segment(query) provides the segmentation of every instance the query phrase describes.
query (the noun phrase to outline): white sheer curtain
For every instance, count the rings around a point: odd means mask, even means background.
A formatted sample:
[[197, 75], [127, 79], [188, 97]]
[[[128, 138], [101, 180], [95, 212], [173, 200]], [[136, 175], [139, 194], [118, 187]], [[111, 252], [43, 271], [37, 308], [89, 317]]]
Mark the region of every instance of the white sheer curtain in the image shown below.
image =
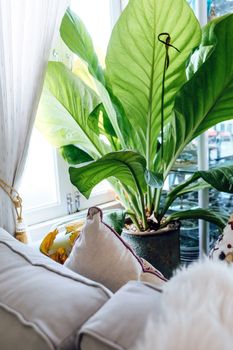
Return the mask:
[[[0, 178], [17, 189], [24, 166], [31, 131], [42, 88], [45, 71], [50, 51], [54, 37], [58, 32], [60, 23], [66, 9], [68, 2], [67, 0], [0, 0]], [[0, 188], [0, 227], [6, 228], [13, 235], [15, 228], [13, 206], [6, 194]]]

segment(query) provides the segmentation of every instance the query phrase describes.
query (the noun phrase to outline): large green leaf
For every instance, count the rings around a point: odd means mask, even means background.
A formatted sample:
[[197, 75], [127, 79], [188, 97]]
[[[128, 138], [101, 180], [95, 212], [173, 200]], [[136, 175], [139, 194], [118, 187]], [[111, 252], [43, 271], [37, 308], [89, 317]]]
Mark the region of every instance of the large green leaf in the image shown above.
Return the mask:
[[73, 145], [67, 145], [60, 148], [60, 152], [65, 161], [67, 161], [67, 163], [74, 165], [85, 163], [93, 160], [93, 158], [88, 154], [81, 149]]
[[[184, 182], [177, 186], [167, 194], [166, 200], [163, 208], [160, 214], [160, 219], [165, 215], [170, 206], [176, 198], [182, 195], [189, 192], [206, 188], [210, 185], [219, 191], [229, 193], [233, 193], [233, 165], [228, 165], [230, 166], [224, 167], [224, 166], [211, 169], [207, 171], [197, 171]], [[205, 180], [203, 181], [196, 182], [200, 179]]]
[[174, 108], [174, 117], [173, 122], [167, 133], [167, 140], [165, 144], [166, 163], [169, 170], [177, 157], [187, 144], [206, 130], [212, 126], [225, 120], [233, 118], [233, 14], [224, 16], [210, 22], [203, 30], [202, 47], [206, 47], [206, 54], [204, 58], [203, 53], [203, 49], [194, 54], [197, 61], [195, 70], [198, 69], [194, 75], [191, 73], [191, 78], [181, 89], [180, 93], [177, 95]]
[[[91, 39], [84, 25], [78, 16], [69, 9], [68, 9], [63, 19], [60, 31], [63, 40], [70, 49], [82, 59], [78, 63], [78, 68], [75, 66], [75, 74], [79, 76], [85, 83], [97, 92], [107, 113], [112, 126], [123, 148], [131, 146], [130, 131], [132, 128], [129, 122], [125, 116], [124, 111], [119, 101], [112, 94], [112, 92], [107, 90], [105, 85], [105, 81], [102, 68], [99, 66], [97, 57], [94, 51]], [[109, 96], [109, 92], [111, 93], [111, 97]], [[120, 113], [118, 112], [121, 107]], [[89, 70], [88, 73], [87, 66]]]
[[[94, 82], [99, 95], [101, 101], [103, 105], [116, 134], [118, 137], [121, 144], [123, 148], [125, 148], [127, 144], [127, 140], [124, 136], [128, 134], [127, 130], [126, 132], [126, 128], [128, 125], [127, 123], [125, 127], [122, 123], [119, 123], [119, 118], [121, 118], [120, 114], [119, 116], [112, 101], [108, 91], [105, 86], [96, 79], [94, 79]], [[123, 128], [120, 127], [123, 126]]]
[[157, 142], [157, 138], [160, 132], [160, 122], [162, 79], [165, 56], [165, 46], [158, 39], [158, 35], [163, 32], [168, 32], [171, 37], [171, 44], [175, 45], [182, 53], [178, 53], [174, 48], [169, 47], [170, 65], [166, 74], [165, 117], [166, 121], [170, 117], [175, 95], [178, 90], [186, 81], [185, 70], [185, 62], [192, 49], [200, 43], [200, 26], [186, 0], [130, 0], [129, 4], [121, 16], [113, 30], [108, 48], [106, 62], [106, 77], [109, 87], [114, 95], [118, 97], [133, 128], [132, 133], [135, 148], [147, 157], [148, 169], [152, 171]]
[[153, 171], [146, 170], [145, 173], [145, 179], [147, 184], [152, 188], [162, 188], [164, 183], [163, 178], [163, 174], [157, 173], [151, 172]]
[[61, 63], [53, 62], [49, 62], [45, 83], [46, 90], [44, 91], [37, 115], [37, 126], [54, 145], [58, 147], [71, 144], [77, 144], [82, 149], [86, 151], [91, 157], [95, 159], [111, 150], [110, 146], [103, 142], [88, 125], [88, 118], [92, 111], [99, 105], [100, 101], [98, 95]]
[[87, 31], [85, 26], [80, 18], [69, 8], [68, 8], [63, 18], [60, 29], [60, 33], [63, 40], [70, 49], [70, 50], [76, 54], [81, 58], [88, 63], [89, 71], [90, 69], [91, 74], [104, 83], [104, 77], [102, 68], [99, 64], [97, 56], [94, 49], [91, 37]]
[[35, 124], [38, 129], [50, 143], [54, 146], [58, 148], [68, 145], [73, 144], [77, 144], [81, 147], [86, 150], [87, 153], [95, 159], [101, 155], [99, 151], [92, 142], [91, 138], [87, 137], [85, 133], [79, 125], [74, 119], [63, 105], [46, 89], [44, 89], [41, 98], [37, 113], [36, 122]]
[[108, 116], [102, 103], [100, 103], [91, 113], [89, 117], [89, 124], [91, 128], [95, 131], [97, 135], [100, 135], [102, 133], [103, 135], [107, 135], [116, 138], [116, 134], [113, 128]]
[[[171, 191], [168, 194], [165, 202], [164, 207], [161, 213], [161, 216], [165, 215], [166, 212], [169, 208], [171, 204], [175, 199], [183, 194], [193, 191], [208, 188], [209, 185], [213, 187], [220, 192], [233, 193], [233, 164], [228, 166], [223, 166], [204, 171], [197, 171], [184, 182], [177, 186]], [[200, 179], [205, 181], [196, 182]]]
[[209, 209], [204, 209], [198, 208], [196, 209], [184, 211], [176, 212], [168, 216], [164, 222], [164, 226], [165, 225], [170, 222], [175, 220], [194, 219], [202, 219], [209, 222], [216, 224], [218, 226], [223, 229], [225, 226], [227, 222], [227, 218], [219, 213], [216, 213]]
[[113, 176], [119, 180], [123, 184], [130, 187], [137, 193], [146, 191], [146, 185], [144, 175], [146, 164], [145, 159], [139, 154], [134, 151], [123, 151], [113, 152], [106, 155], [96, 161], [91, 162], [85, 165], [79, 166], [75, 168], [70, 166], [69, 170], [70, 176], [71, 181], [87, 199], [89, 197], [92, 190], [97, 184], [103, 180]]
[[211, 169], [208, 171], [200, 171], [196, 172], [194, 176], [202, 178], [205, 181], [213, 187], [219, 191], [229, 193], [233, 193], [233, 165], [226, 167], [220, 167]]
[[[124, 110], [119, 101], [116, 97], [111, 94], [113, 93], [104, 86], [100, 81], [90, 74], [87, 68], [87, 64], [81, 60], [77, 59], [73, 68], [73, 72], [87, 85], [96, 92], [100, 99], [112, 129], [111, 134], [117, 135], [118, 139], [121, 144], [122, 148], [131, 148], [132, 145], [131, 140], [132, 131], [132, 126], [129, 122], [125, 115]], [[72, 39], [75, 40], [75, 38]]]

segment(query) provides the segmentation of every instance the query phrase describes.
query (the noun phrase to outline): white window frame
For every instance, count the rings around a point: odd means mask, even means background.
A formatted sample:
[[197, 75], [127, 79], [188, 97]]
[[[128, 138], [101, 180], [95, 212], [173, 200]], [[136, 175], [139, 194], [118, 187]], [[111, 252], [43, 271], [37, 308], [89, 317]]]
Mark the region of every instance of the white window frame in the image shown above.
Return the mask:
[[[54, 159], [56, 172], [57, 190], [58, 198], [57, 202], [52, 204], [30, 209], [24, 211], [24, 217], [26, 222], [29, 226], [33, 225], [37, 225], [43, 222], [66, 216], [68, 214], [67, 201], [67, 194], [71, 193], [73, 204], [74, 202], [75, 193], [77, 190], [71, 183], [69, 179], [68, 165], [62, 158], [59, 153], [59, 151], [54, 149]], [[115, 200], [115, 195], [114, 191], [108, 190], [107, 191], [101, 190], [95, 193], [88, 200], [81, 196], [80, 197], [80, 205], [79, 210], [84, 210], [90, 206], [103, 204]], [[72, 67], [73, 53], [64, 45], [59, 42], [57, 49], [52, 50], [52, 60], [62, 60], [68, 67]], [[122, 11], [122, 7], [121, 0], [111, 0], [110, 5], [110, 15], [111, 27], [113, 28]], [[75, 211], [74, 204], [73, 206], [73, 211]]]

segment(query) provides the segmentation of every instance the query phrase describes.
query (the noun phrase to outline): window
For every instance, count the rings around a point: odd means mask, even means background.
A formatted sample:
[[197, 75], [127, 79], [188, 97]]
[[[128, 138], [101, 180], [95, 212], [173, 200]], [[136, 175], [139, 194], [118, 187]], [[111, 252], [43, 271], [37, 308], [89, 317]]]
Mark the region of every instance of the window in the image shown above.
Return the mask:
[[98, 54], [105, 54], [111, 32], [112, 24], [110, 15], [111, 11], [111, 0], [100, 0], [96, 1], [90, 0], [76, 0], [71, 2], [70, 6], [73, 11], [79, 15], [79, 16], [85, 24], [89, 33], [92, 37], [95, 48]]
[[[76, 211], [77, 207], [83, 209], [89, 206], [107, 202], [114, 199], [114, 194], [109, 184], [105, 181], [94, 189], [91, 197], [88, 201], [78, 193], [76, 188], [73, 187], [69, 180], [68, 170], [68, 166], [63, 160], [58, 153], [43, 137], [35, 128], [32, 134], [27, 162], [19, 191], [23, 199], [24, 215], [26, 222], [30, 225], [58, 217], [60, 217]], [[71, 0], [71, 9], [78, 14], [85, 24], [92, 38], [101, 63], [103, 64], [106, 51], [112, 28], [121, 11], [121, 4], [120, 0], [100, 0], [96, 1], [90, 0]], [[64, 62], [68, 67], [72, 67], [72, 54], [69, 49], [65, 46], [60, 38], [51, 54], [51, 59]]]

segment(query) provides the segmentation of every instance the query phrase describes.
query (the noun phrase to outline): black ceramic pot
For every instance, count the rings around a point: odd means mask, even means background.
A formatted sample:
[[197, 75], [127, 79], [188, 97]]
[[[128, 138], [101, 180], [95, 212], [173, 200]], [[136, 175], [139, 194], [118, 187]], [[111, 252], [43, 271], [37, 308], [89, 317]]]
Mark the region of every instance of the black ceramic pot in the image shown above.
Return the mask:
[[121, 236], [126, 242], [130, 245], [137, 255], [145, 259], [149, 262], [156, 268], [161, 271], [166, 278], [170, 278], [174, 270], [179, 266], [180, 260], [180, 225], [177, 221], [177, 223], [173, 224], [166, 228], [157, 231], [145, 232], [140, 232], [136, 233], [125, 229], [123, 229]]

